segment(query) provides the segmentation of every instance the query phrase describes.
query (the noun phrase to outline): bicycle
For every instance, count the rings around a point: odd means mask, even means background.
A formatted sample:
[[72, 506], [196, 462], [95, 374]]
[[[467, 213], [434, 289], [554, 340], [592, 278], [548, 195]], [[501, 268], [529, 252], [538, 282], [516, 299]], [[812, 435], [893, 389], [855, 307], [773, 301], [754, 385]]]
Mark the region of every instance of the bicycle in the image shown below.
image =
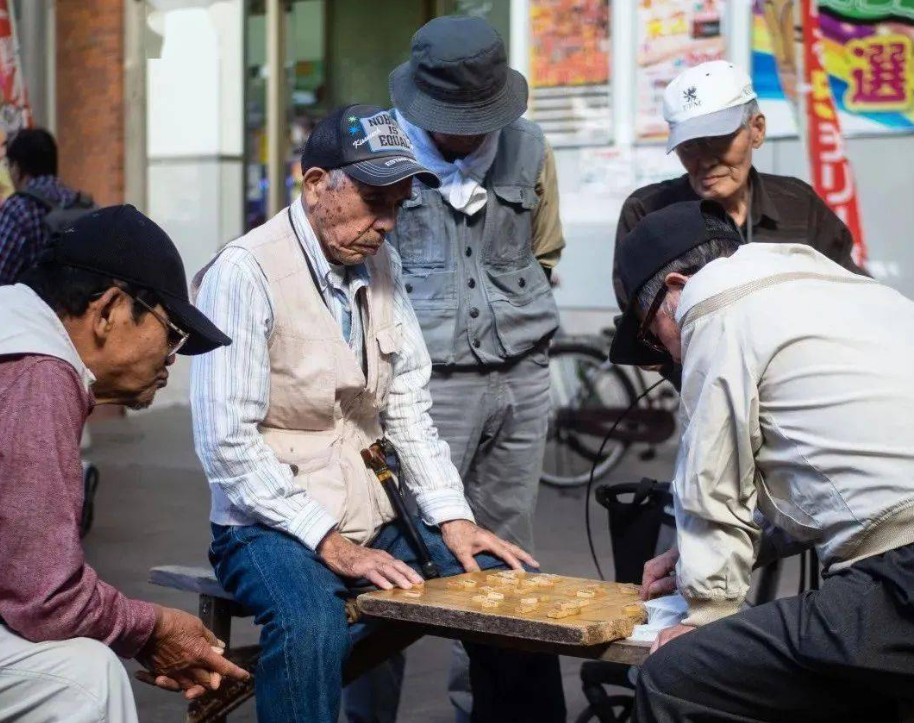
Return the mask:
[[[567, 488], [587, 484], [593, 468], [594, 479], [605, 477], [622, 459], [633, 444], [647, 444], [641, 459], [651, 459], [656, 445], [672, 437], [676, 430], [674, 411], [678, 403], [678, 396], [666, 385], [656, 392], [647, 394], [648, 382], [644, 372], [636, 367], [619, 367], [609, 361], [609, 349], [614, 329], [604, 329], [599, 336], [563, 337], [554, 340], [550, 347], [551, 409], [541, 482], [548, 485]], [[601, 444], [610, 428], [643, 394], [644, 398], [611, 435], [602, 455], [598, 455]]]

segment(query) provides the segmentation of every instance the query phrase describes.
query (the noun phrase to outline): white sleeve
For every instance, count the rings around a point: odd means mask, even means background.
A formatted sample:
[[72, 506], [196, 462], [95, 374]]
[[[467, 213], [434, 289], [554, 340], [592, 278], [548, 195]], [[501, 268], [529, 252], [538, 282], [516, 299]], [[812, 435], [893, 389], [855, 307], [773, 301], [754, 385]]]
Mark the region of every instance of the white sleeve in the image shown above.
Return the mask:
[[760, 532], [752, 516], [756, 507], [755, 454], [761, 444], [758, 409], [759, 405], [756, 364], [742, 324], [721, 310], [688, 324], [683, 333], [684, 363], [681, 403], [684, 429], [673, 482], [680, 560], [677, 567], [679, 589], [690, 605], [686, 624], [701, 625], [736, 612], [746, 597]]
[[195, 447], [210, 484], [222, 490], [232, 504], [247, 515], [271, 527], [284, 531], [314, 549], [337, 521], [301, 488], [294, 485], [291, 467], [280, 462], [259, 432], [258, 425], [263, 421], [269, 405], [270, 371], [268, 344], [273, 322], [273, 314], [267, 281], [253, 257], [244, 249], [229, 249], [223, 252], [204, 277], [196, 302], [201, 311], [232, 339], [232, 345], [192, 358], [191, 393]]

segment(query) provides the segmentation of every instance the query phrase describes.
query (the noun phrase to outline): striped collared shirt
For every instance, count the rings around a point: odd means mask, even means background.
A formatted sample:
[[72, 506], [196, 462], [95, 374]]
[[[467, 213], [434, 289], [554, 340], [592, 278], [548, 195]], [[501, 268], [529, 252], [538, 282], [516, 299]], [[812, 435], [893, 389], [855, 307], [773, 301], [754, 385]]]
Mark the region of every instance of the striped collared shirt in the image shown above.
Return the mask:
[[[197, 298], [198, 308], [233, 339], [232, 345], [192, 358], [191, 395], [196, 449], [212, 489], [211, 522], [223, 525], [265, 524], [293, 535], [313, 550], [337, 521], [317, 502], [296, 487], [290, 466], [280, 463], [257, 429], [269, 407], [270, 365], [268, 345], [273, 326], [273, 305], [267, 280], [253, 256], [243, 248], [227, 248], [206, 273]], [[425, 521], [433, 525], [452, 519], [473, 519], [459, 475], [429, 416], [431, 363], [420, 328], [403, 285], [398, 254], [389, 247], [394, 266], [394, 320], [403, 327], [403, 348], [392, 358], [393, 376], [386, 407], [380, 412], [383, 429], [399, 453], [402, 470], [401, 478], [414, 496]], [[339, 297], [329, 287], [343, 288], [342, 274], [335, 278], [299, 201], [295, 202], [292, 216], [305, 253], [314, 265], [325, 300], [338, 321], [343, 312]], [[365, 266], [365, 274], [348, 273], [347, 291], [351, 300], [359, 286], [371, 283]], [[361, 323], [353, 312], [353, 338], [362, 339]]]

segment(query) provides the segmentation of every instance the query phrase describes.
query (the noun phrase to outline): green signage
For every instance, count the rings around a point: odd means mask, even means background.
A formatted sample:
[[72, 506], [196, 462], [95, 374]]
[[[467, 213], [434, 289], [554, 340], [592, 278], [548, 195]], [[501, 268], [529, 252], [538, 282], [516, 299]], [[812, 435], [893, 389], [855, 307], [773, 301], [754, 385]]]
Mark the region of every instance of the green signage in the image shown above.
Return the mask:
[[850, 19], [868, 21], [881, 19], [892, 16], [914, 19], [914, 0], [819, 0], [819, 7], [836, 11]]

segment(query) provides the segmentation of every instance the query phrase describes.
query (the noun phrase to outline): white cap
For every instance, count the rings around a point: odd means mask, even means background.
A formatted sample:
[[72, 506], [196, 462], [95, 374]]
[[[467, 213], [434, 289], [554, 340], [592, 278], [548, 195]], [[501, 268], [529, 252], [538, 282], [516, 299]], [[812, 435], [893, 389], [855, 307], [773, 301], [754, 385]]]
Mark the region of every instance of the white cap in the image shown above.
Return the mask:
[[683, 142], [697, 138], [729, 135], [737, 130], [742, 120], [743, 105], [757, 98], [750, 77], [744, 70], [725, 60], [718, 60], [705, 63], [685, 70], [668, 85], [664, 92], [663, 103], [663, 114], [670, 127], [670, 133], [667, 144], [667, 153]]

